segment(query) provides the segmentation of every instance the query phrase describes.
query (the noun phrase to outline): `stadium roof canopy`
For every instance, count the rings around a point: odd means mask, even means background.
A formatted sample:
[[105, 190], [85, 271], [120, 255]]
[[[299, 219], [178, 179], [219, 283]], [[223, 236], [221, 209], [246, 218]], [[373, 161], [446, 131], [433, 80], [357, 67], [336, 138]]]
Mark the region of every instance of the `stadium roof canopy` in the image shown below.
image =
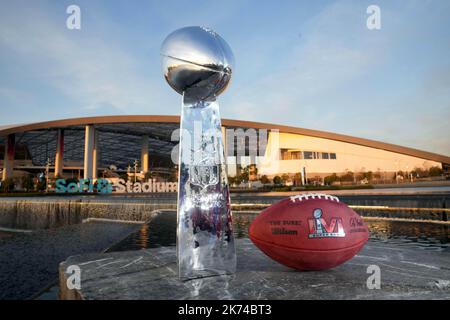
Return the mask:
[[[0, 126], [0, 134], [1, 144], [4, 144], [4, 138], [10, 134], [16, 134], [16, 145], [26, 144], [33, 160], [36, 165], [43, 165], [48, 158], [53, 159], [56, 147], [56, 138], [55, 129], [64, 129], [66, 133], [64, 158], [81, 161], [83, 157], [84, 143], [84, 131], [86, 125], [96, 125], [99, 135], [101, 149], [101, 160], [103, 165], [110, 163], [117, 163], [123, 166], [128, 164], [132, 158], [140, 159], [140, 143], [142, 135], [149, 135], [149, 151], [161, 159], [169, 157], [173, 147], [177, 142], [171, 140], [172, 132], [179, 127], [180, 116], [148, 115], [127, 115], [125, 116], [103, 116], [78, 118], [14, 125]], [[387, 143], [345, 135], [315, 130], [265, 123], [224, 119], [221, 124], [228, 128], [247, 128], [277, 130], [281, 132], [290, 133], [333, 140], [380, 149], [443, 163], [450, 164], [450, 157], [433, 153]]]

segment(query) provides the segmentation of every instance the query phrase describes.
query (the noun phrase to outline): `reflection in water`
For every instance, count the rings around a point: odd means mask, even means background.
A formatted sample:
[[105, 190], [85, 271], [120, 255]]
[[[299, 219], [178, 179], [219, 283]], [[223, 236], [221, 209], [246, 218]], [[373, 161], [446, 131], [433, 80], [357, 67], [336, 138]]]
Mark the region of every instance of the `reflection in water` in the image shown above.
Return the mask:
[[0, 231], [0, 239], [5, 239], [13, 236], [13, 233], [12, 232], [8, 232]]
[[410, 222], [396, 221], [378, 220], [365, 220], [371, 232], [371, 238], [383, 240], [392, 239], [407, 239], [416, 242], [435, 244], [445, 244], [450, 243], [450, 232], [448, 224], [425, 223], [419, 222]]
[[149, 227], [149, 224], [143, 224], [139, 231], [139, 245], [140, 245], [142, 249], [144, 249], [148, 248]]
[[[389, 241], [426, 249], [442, 250], [446, 248], [450, 245], [450, 234], [449, 225], [443, 224], [419, 222], [391, 221], [371, 218], [365, 220], [369, 228], [371, 235], [371, 241]], [[109, 251], [116, 251], [137, 250], [147, 248], [153, 248], [163, 246], [172, 246], [176, 245], [176, 212], [172, 211], [166, 211], [153, 219], [150, 223], [145, 225], [137, 232], [131, 235], [123, 241], [110, 249]], [[245, 213], [242, 212], [233, 214], [233, 225], [236, 238], [243, 238], [248, 236], [248, 226], [259, 213]]]
[[165, 246], [172, 246], [176, 245], [176, 211], [164, 211], [151, 220], [151, 223], [145, 224], [137, 231], [119, 243], [107, 250], [108, 252], [117, 251], [135, 250]]

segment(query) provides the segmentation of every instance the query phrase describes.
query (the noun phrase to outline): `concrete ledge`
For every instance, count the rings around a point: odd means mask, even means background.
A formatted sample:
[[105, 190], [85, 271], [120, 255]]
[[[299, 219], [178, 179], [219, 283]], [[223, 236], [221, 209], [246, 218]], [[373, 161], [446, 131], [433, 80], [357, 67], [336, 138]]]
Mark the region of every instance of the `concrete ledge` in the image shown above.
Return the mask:
[[[60, 299], [200, 299], [450, 299], [450, 252], [429, 251], [422, 249], [407, 249], [398, 244], [369, 242], [360, 253], [348, 262], [334, 269], [318, 272], [299, 272], [283, 266], [273, 261], [256, 248], [249, 239], [237, 239], [238, 271], [235, 275], [213, 277], [182, 282], [178, 279], [174, 246], [146, 250], [72, 256], [60, 264]], [[66, 271], [69, 265], [78, 265], [81, 269], [81, 290], [69, 290], [66, 285], [69, 275]], [[368, 289], [366, 283], [369, 275], [366, 268], [370, 265], [378, 265], [381, 270], [381, 289]]]

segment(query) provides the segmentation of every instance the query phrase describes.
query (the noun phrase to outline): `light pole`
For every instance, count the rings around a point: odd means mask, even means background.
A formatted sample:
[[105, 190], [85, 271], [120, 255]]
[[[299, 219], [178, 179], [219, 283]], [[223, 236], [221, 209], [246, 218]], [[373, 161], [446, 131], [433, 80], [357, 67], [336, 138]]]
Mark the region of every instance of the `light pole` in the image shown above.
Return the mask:
[[128, 181], [131, 174], [131, 165], [129, 164], [127, 168], [127, 179]]
[[136, 158], [134, 161], [134, 183], [136, 183], [136, 177], [137, 173], [138, 161]]
[[49, 174], [50, 160], [48, 157], [46, 164], [46, 191], [48, 194], [48, 188]]

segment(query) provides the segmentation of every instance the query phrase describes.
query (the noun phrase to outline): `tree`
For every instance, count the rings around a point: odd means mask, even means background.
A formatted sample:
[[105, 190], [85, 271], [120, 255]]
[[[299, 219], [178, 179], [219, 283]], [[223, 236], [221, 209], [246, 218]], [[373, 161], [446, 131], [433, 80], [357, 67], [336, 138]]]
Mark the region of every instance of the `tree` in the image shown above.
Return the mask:
[[281, 177], [277, 175], [277, 177], [276, 175], [273, 179], [273, 183], [276, 185], [281, 185], [282, 183], [282, 179]]
[[269, 184], [270, 182], [270, 181], [267, 176], [268, 175], [263, 175], [260, 179], [261, 183], [265, 184]]
[[254, 164], [252, 164], [247, 166], [247, 169], [249, 180], [251, 179], [253, 180], [257, 179], [258, 173], [258, 169], [256, 165]]
[[376, 173], [373, 174], [373, 178], [376, 179], [381, 179], [382, 176], [380, 168], [378, 168]]
[[283, 184], [287, 184], [286, 183], [289, 179], [290, 178], [288, 174], [283, 174], [281, 177], [281, 181], [282, 179]]
[[327, 176], [324, 178], [324, 182], [326, 185], [330, 185], [336, 182], [337, 181], [339, 181], [339, 178], [336, 173], [331, 174], [333, 175]]
[[416, 167], [411, 173], [418, 178], [421, 178], [428, 177], [429, 173], [429, 171], [427, 170], [421, 169], [423, 168]]
[[249, 168], [247, 167], [245, 167], [242, 171], [240, 175], [239, 176], [241, 180], [241, 181], [246, 182], [249, 180]]
[[302, 181], [301, 173], [296, 173], [293, 178], [294, 182], [294, 185], [301, 185]]
[[347, 182], [353, 182], [354, 180], [354, 176], [353, 172], [349, 171], [348, 170], [345, 174], [340, 177], [340, 181]]
[[443, 174], [443, 170], [439, 167], [438, 166], [434, 166], [429, 169], [429, 176], [433, 177], [437, 176], [441, 176]]

